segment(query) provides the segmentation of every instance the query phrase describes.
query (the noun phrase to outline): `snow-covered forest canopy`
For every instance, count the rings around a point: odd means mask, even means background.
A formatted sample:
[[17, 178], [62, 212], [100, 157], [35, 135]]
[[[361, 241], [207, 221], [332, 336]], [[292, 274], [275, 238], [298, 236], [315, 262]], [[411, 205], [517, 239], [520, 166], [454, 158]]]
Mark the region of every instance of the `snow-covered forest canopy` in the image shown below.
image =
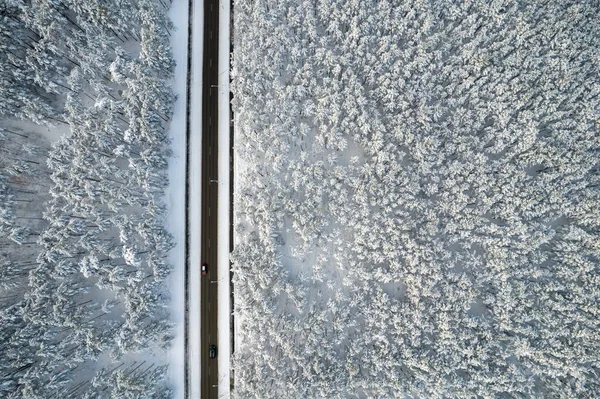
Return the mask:
[[236, 130], [236, 154], [240, 172], [235, 199], [237, 241], [233, 264], [237, 331], [234, 364], [236, 396], [243, 398], [426, 398], [472, 397], [491, 398], [591, 398], [600, 396], [600, 160], [600, 4], [596, 1], [545, 1], [239, 0], [234, 2], [233, 104]]
[[[164, 351], [172, 336], [167, 308], [168, 296], [164, 283], [171, 269], [166, 256], [174, 241], [164, 228], [163, 190], [167, 183], [166, 170], [170, 149], [167, 128], [175, 97], [168, 85], [175, 65], [170, 53], [169, 38], [173, 27], [167, 16], [170, 0], [0, 0], [0, 398], [162, 398], [171, 396], [171, 389], [165, 381]], [[58, 141], [50, 142], [44, 130], [66, 132]]]

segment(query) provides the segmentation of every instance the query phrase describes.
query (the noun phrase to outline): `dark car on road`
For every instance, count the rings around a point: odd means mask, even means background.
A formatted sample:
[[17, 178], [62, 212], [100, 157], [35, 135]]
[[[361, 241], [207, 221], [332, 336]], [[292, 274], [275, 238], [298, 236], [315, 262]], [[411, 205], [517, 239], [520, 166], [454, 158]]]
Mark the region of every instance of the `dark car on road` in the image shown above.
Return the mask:
[[207, 273], [207, 264], [205, 263], [201, 265], [201, 273], [202, 275], [206, 275]]
[[214, 358], [216, 357], [217, 353], [217, 349], [215, 345], [210, 345], [209, 352], [209, 358], [213, 359]]

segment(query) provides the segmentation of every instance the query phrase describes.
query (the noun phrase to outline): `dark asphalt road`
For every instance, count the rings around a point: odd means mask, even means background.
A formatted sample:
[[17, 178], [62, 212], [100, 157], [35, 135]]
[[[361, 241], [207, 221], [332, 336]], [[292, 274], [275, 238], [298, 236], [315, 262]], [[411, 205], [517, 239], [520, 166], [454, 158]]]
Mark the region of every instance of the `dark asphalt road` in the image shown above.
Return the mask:
[[[201, 278], [201, 399], [218, 398], [218, 366], [217, 359], [209, 359], [209, 346], [218, 344], [217, 299], [218, 280], [217, 269], [217, 240], [218, 168], [218, 87], [218, 48], [219, 0], [204, 0], [203, 82], [202, 97], [202, 213], [201, 240], [201, 262], [208, 264], [208, 274]], [[217, 345], [217, 354], [219, 349]]]

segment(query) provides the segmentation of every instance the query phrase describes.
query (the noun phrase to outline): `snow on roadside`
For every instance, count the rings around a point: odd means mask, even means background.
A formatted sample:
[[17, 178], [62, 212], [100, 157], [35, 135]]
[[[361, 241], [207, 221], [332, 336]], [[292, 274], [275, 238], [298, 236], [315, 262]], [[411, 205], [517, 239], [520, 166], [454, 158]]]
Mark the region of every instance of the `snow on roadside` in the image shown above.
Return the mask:
[[169, 16], [177, 29], [173, 31], [171, 38], [172, 53], [176, 63], [175, 73], [172, 82], [172, 88], [178, 97], [174, 107], [174, 111], [170, 127], [171, 147], [173, 154], [170, 160], [168, 169], [169, 185], [165, 192], [165, 201], [167, 205], [166, 226], [168, 231], [173, 235], [176, 246], [169, 252], [169, 262], [173, 267], [173, 271], [168, 282], [171, 295], [171, 320], [175, 325], [173, 343], [167, 354], [168, 367], [168, 379], [173, 389], [173, 397], [178, 398], [184, 397], [185, 384], [184, 365], [185, 358], [184, 335], [185, 322], [184, 317], [185, 299], [184, 280], [185, 266], [185, 193], [186, 158], [186, 101], [188, 3], [184, 0], [177, 0], [172, 3]]
[[188, 215], [189, 221], [189, 240], [190, 244], [189, 261], [190, 268], [189, 281], [190, 296], [189, 301], [189, 351], [188, 355], [189, 367], [189, 399], [199, 399], [201, 394], [201, 385], [200, 352], [201, 339], [200, 294], [201, 278], [199, 265], [201, 261], [201, 247], [196, 244], [201, 242], [201, 181], [202, 175], [201, 170], [202, 148], [202, 106], [203, 32], [204, 10], [201, 2], [192, 2], [190, 13], [192, 20], [192, 39], [190, 97], [190, 148], [189, 193], [190, 206]]
[[230, 228], [230, 139], [229, 75], [230, 55], [230, 2], [221, 0], [219, 14], [219, 44], [218, 65], [219, 69], [218, 80], [218, 150], [219, 190], [218, 195], [219, 199], [218, 216], [218, 274], [220, 283], [218, 285], [218, 337], [219, 353], [218, 357], [219, 369], [218, 398], [226, 398], [230, 396], [230, 356], [231, 352], [230, 339], [230, 315], [231, 311], [230, 296], [230, 262], [229, 258], [230, 238], [229, 232]]

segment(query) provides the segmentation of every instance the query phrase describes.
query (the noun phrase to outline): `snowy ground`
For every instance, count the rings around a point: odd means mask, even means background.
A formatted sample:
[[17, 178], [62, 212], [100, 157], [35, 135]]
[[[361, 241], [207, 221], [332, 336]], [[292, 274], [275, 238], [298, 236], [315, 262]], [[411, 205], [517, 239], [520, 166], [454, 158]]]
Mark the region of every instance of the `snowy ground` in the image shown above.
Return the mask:
[[[201, 236], [201, 175], [202, 137], [201, 123], [202, 95], [202, 73], [203, 57], [202, 52], [204, 11], [201, 2], [194, 2], [190, 14], [193, 19], [192, 26], [192, 55], [190, 92], [190, 154], [189, 163], [190, 172], [189, 179], [190, 187], [189, 200], [191, 205], [189, 211], [189, 243], [199, 243]], [[201, 379], [200, 360], [200, 330], [201, 326], [200, 309], [200, 271], [198, 266], [200, 262], [201, 248], [197, 245], [191, 245], [189, 256], [190, 271], [189, 282], [190, 293], [189, 302], [189, 347], [188, 360], [190, 365], [189, 374], [189, 397], [193, 399], [200, 398]]]
[[[187, 145], [186, 140], [186, 110], [187, 104], [186, 93], [188, 48], [187, 44], [188, 28], [188, 0], [174, 0], [169, 13], [171, 19], [176, 27], [171, 37], [172, 52], [177, 64], [172, 84], [173, 89], [178, 97], [177, 101], [174, 106], [174, 112], [170, 127], [173, 155], [169, 164], [169, 187], [166, 193], [166, 201], [168, 206], [167, 223], [168, 230], [174, 237], [177, 246], [170, 253], [170, 262], [174, 268], [169, 284], [171, 295], [171, 319], [175, 325], [174, 338], [172, 346], [168, 354], [169, 372], [169, 379], [173, 385], [175, 398], [184, 398], [185, 380], [184, 366], [185, 360], [184, 334], [185, 322], [185, 239], [185, 194], [186, 156]], [[193, 383], [198, 378], [191, 378]], [[190, 345], [192, 351], [195, 345]], [[199, 370], [193, 370], [199, 374]], [[192, 342], [196, 342], [190, 337]]]
[[219, 367], [219, 386], [218, 390], [219, 398], [227, 398], [230, 394], [230, 355], [231, 351], [230, 342], [230, 292], [229, 273], [230, 269], [229, 252], [229, 241], [230, 177], [229, 173], [230, 157], [230, 124], [229, 101], [229, 69], [230, 3], [226, 1], [221, 1], [219, 13], [219, 78], [218, 82], [219, 88], [218, 103], [219, 121], [218, 162], [219, 178], [218, 237], [219, 246], [218, 251], [218, 273], [220, 281], [218, 285], [218, 324], [219, 337], [218, 344], [220, 349], [218, 357]]
[[58, 124], [51, 127], [39, 125], [27, 120], [13, 119], [5, 121], [8, 127], [27, 135], [36, 134], [42, 137], [50, 143], [53, 143], [59, 140], [62, 136], [70, 134], [70, 129], [68, 125], [64, 124]]
[[[233, 189], [234, 193], [233, 204], [234, 209], [233, 216], [233, 223], [235, 227], [241, 222], [238, 217], [238, 205], [235, 196], [239, 191], [241, 185], [240, 182], [241, 171], [245, 169], [244, 160], [237, 155], [237, 150], [234, 150], [233, 178]], [[237, 352], [243, 337], [238, 335], [238, 328], [240, 321], [239, 314], [234, 317], [233, 333], [234, 335], [234, 344], [233, 353]], [[232, 121], [233, 123], [234, 131], [233, 144], [235, 149], [239, 142], [240, 136], [240, 131], [237, 119], [234, 112]], [[241, 240], [241, 236], [234, 231], [233, 240], [233, 247], [235, 248]], [[236, 293], [234, 290], [234, 303], [236, 300]], [[231, 31], [235, 38], [235, 32], [233, 28]]]

